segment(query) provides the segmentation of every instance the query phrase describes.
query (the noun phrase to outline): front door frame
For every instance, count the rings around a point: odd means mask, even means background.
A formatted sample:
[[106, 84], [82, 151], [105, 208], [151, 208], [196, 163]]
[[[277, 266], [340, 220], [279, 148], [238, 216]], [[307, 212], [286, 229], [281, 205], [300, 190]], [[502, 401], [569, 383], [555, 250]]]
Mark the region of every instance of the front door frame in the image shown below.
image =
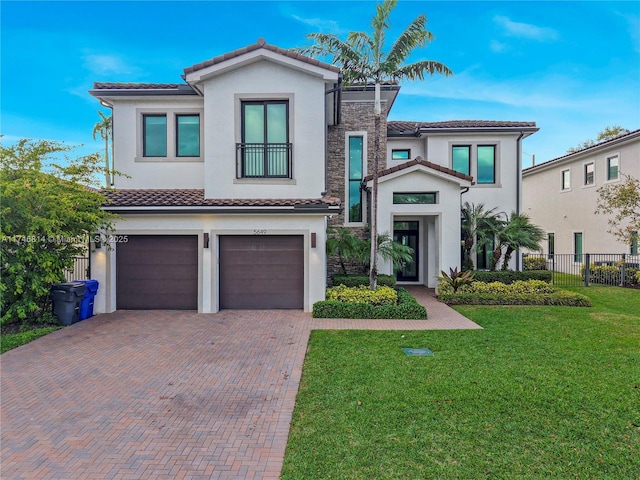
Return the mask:
[[[415, 275], [407, 276], [402, 274], [402, 270], [398, 269], [395, 273], [397, 281], [406, 282], [418, 282], [420, 279], [420, 234], [421, 222], [417, 220], [400, 220], [394, 219], [393, 223], [394, 227], [393, 232], [393, 240], [398, 241], [398, 235], [406, 235], [415, 237], [414, 248], [414, 267]], [[395, 227], [396, 223], [404, 223], [415, 224], [415, 228], [401, 229], [396, 229]]]

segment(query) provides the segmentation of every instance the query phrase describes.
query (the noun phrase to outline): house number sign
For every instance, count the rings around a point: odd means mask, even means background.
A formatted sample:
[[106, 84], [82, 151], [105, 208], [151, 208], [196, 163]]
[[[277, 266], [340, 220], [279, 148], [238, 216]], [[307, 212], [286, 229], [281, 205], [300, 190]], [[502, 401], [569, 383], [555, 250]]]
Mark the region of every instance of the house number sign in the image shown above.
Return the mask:
[[254, 235], [265, 235], [267, 234], [267, 230], [265, 229], [254, 229]]

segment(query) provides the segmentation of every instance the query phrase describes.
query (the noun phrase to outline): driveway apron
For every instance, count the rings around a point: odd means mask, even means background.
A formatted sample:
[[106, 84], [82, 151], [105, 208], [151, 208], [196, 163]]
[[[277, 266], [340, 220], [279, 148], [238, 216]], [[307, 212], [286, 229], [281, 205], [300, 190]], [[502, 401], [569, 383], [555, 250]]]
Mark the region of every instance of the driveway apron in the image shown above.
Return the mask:
[[436, 328], [480, 328], [465, 318], [454, 314], [448, 325], [442, 313], [438, 321], [386, 322], [367, 326], [367, 321], [312, 320], [310, 314], [298, 311], [226, 311], [216, 314], [157, 311], [120, 311], [85, 320], [1, 355], [2, 435], [0, 473], [2, 479], [194, 479], [199, 478], [278, 479], [281, 468], [310, 330], [317, 328], [429, 329]]

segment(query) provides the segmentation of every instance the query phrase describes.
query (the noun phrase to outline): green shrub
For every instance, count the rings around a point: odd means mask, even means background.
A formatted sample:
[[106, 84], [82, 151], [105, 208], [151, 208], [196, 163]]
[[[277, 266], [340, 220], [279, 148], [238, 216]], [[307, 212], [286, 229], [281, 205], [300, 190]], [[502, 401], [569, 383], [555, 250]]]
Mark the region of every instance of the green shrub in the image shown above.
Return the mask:
[[547, 270], [547, 259], [543, 256], [524, 256], [523, 259], [523, 271], [540, 270]]
[[438, 281], [447, 285], [451, 286], [454, 292], [460, 288], [473, 282], [474, 280], [474, 274], [469, 271], [458, 271], [457, 267], [455, 268], [450, 268], [450, 272], [448, 275], [445, 271], [441, 271], [441, 276], [438, 277]]
[[[616, 262], [616, 265], [590, 265], [590, 275], [589, 277], [590, 283], [609, 285], [620, 285], [622, 277], [622, 262]], [[625, 286], [633, 286], [640, 285], [640, 281], [638, 278], [639, 269], [632, 267], [625, 267]], [[585, 280], [585, 275], [586, 265], [582, 264], [580, 273], [582, 280]]]
[[590, 300], [586, 296], [579, 294], [561, 290], [551, 293], [529, 294], [509, 294], [464, 292], [452, 293], [454, 292], [446, 292], [439, 296], [440, 300], [450, 305], [545, 305], [566, 306], [589, 307], [591, 306]]
[[372, 290], [367, 286], [348, 287], [344, 285], [340, 285], [326, 290], [326, 300], [333, 300], [342, 302], [363, 303], [374, 305], [396, 305], [398, 298], [396, 290], [390, 287], [384, 286], [377, 287], [376, 290]]
[[547, 270], [541, 270], [513, 271], [509, 270], [505, 271], [483, 271], [479, 270], [474, 272], [474, 280], [488, 283], [495, 282], [510, 284], [516, 281], [539, 280], [551, 283], [552, 279], [552, 272]]
[[[332, 276], [332, 281], [333, 285], [344, 285], [348, 287], [353, 287], [362, 285], [369, 286], [369, 277], [366, 275], [349, 275], [337, 274]], [[389, 275], [379, 274], [378, 277], [377, 282], [379, 286], [386, 286], [394, 288], [396, 285], [396, 277]]]
[[441, 285], [438, 289], [438, 296], [440, 300], [448, 304], [511, 305], [553, 305], [576, 306], [590, 306], [589, 299], [582, 295], [561, 290], [541, 280], [530, 280], [526, 281], [516, 281], [510, 284], [506, 284], [499, 282], [475, 282], [460, 289], [455, 293], [449, 285]]
[[427, 319], [427, 313], [423, 305], [418, 304], [414, 297], [403, 289], [399, 288], [397, 292], [398, 301], [397, 305], [382, 305], [378, 306], [362, 303], [342, 302], [333, 300], [332, 299], [314, 303], [312, 316], [315, 318], [341, 318], [364, 319]]

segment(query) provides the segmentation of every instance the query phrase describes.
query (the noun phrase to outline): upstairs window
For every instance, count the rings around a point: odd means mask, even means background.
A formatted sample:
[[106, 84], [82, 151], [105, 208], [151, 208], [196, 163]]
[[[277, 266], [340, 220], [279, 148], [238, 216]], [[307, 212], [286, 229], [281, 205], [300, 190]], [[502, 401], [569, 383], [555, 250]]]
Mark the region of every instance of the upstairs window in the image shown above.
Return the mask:
[[242, 137], [242, 143], [237, 144], [238, 160], [238, 178], [291, 178], [291, 146], [289, 139], [288, 101], [245, 101], [241, 103], [242, 115], [241, 123]]
[[607, 158], [607, 180], [617, 180], [619, 177], [619, 158], [620, 157], [616, 156], [611, 157]]
[[143, 117], [143, 157], [167, 157], [167, 118], [166, 114], [145, 114]]
[[593, 162], [591, 162], [584, 165], [584, 185], [588, 186], [589, 185], [594, 185], [595, 181], [595, 166]]
[[563, 170], [561, 175], [562, 181], [562, 190], [570, 190], [571, 186], [570, 174], [570, 170]]
[[363, 205], [361, 185], [363, 180], [364, 140], [364, 136], [348, 136], [348, 164], [347, 168], [348, 172], [348, 210], [346, 213], [348, 223], [359, 223], [363, 221], [362, 203]]
[[176, 155], [179, 157], [200, 157], [200, 115], [191, 115], [181, 114], [176, 116]]
[[463, 146], [453, 146], [452, 153], [452, 169], [458, 172], [466, 175], [470, 175], [470, 154], [471, 148], [467, 145]]
[[495, 166], [496, 162], [495, 153], [496, 149], [494, 145], [490, 145], [486, 146], [477, 146], [477, 183], [482, 184], [490, 184], [495, 183]]
[[393, 149], [392, 152], [392, 160], [410, 160], [411, 156], [411, 150], [409, 149]]

